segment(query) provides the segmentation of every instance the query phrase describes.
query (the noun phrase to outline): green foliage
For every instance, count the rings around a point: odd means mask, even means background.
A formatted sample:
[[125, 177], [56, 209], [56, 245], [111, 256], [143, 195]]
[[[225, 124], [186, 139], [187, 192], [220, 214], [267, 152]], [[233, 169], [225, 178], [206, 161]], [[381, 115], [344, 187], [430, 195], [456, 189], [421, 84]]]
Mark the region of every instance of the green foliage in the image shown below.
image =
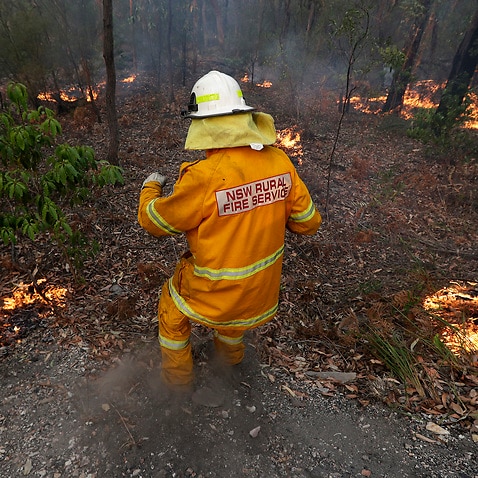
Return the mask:
[[372, 279], [359, 284], [358, 288], [360, 292], [360, 293], [365, 295], [380, 291], [382, 290], [383, 285], [381, 281], [376, 279]]
[[401, 69], [405, 61], [406, 57], [405, 53], [401, 50], [395, 45], [388, 45], [383, 47], [379, 47], [379, 53], [382, 60], [384, 64], [392, 68], [397, 71]]
[[412, 384], [416, 389], [420, 396], [424, 396], [424, 391], [413, 355], [404, 342], [402, 338], [398, 336], [386, 337], [380, 332], [371, 328], [368, 339], [371, 350], [387, 367], [393, 375], [405, 385]]
[[389, 169], [380, 172], [378, 176], [378, 180], [375, 186], [375, 190], [373, 198], [376, 204], [381, 204], [394, 201], [397, 196], [405, 190], [405, 184], [397, 177], [397, 173], [393, 169]]
[[407, 132], [410, 137], [417, 139], [425, 143], [431, 143], [444, 149], [448, 149], [457, 144], [457, 142], [462, 143], [465, 139], [466, 134], [461, 128], [465, 122], [469, 119], [469, 111], [471, 103], [467, 95], [462, 104], [448, 107], [445, 113], [436, 110], [422, 108], [415, 113], [413, 122]]
[[457, 365], [458, 361], [456, 357], [447, 345], [444, 343], [439, 334], [435, 334], [431, 339], [430, 346], [438, 355], [444, 361], [455, 366]]
[[399, 7], [404, 11], [407, 18], [415, 19], [424, 13], [425, 8], [422, 1], [416, 0], [404, 0]]
[[453, 107], [447, 108], [446, 113], [424, 108], [418, 111], [415, 115], [414, 121], [408, 132], [410, 137], [426, 141], [430, 141], [442, 137], [446, 139], [450, 138], [452, 132], [464, 124], [469, 117], [468, 111], [471, 103], [467, 96], [462, 104]]
[[348, 64], [354, 64], [360, 55], [368, 45], [367, 41], [369, 33], [370, 23], [370, 9], [361, 2], [355, 2], [355, 4], [347, 8], [339, 19], [331, 18], [331, 36], [338, 47], [339, 51], [343, 52]]
[[[86, 202], [95, 188], [124, 183], [121, 169], [104, 161], [96, 161], [94, 151], [89, 147], [64, 144], [55, 145], [55, 140], [61, 132], [61, 127], [51, 110], [41, 107], [35, 110], [28, 109], [28, 97], [25, 85], [10, 83], [7, 89], [8, 104], [6, 110], [0, 113], [0, 161], [2, 168], [0, 172], [0, 239], [5, 245], [15, 244], [21, 236], [33, 241], [39, 233], [49, 232], [53, 241], [69, 256], [81, 257], [80, 250], [88, 247], [86, 239], [69, 224], [66, 208]], [[81, 261], [75, 260], [75, 266], [79, 265]]]

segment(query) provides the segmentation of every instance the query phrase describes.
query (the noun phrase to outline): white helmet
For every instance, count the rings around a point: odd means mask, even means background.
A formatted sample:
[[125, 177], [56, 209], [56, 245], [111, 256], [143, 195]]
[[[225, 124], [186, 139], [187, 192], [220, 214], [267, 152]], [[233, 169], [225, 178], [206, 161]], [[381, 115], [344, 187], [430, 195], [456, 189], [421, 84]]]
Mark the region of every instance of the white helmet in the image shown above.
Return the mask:
[[201, 118], [235, 114], [254, 110], [254, 108], [247, 105], [242, 92], [236, 80], [226, 74], [216, 71], [211, 71], [198, 80], [193, 87], [187, 111], [182, 112], [183, 116], [191, 118]]

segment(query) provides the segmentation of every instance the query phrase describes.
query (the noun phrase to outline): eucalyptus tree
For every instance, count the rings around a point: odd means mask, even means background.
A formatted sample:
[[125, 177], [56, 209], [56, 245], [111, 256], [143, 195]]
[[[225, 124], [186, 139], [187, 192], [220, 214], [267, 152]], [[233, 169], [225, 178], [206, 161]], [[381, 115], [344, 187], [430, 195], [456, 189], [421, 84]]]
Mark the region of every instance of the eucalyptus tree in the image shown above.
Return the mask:
[[109, 142], [107, 156], [107, 160], [113, 164], [119, 164], [118, 154], [119, 144], [119, 131], [116, 107], [116, 71], [114, 55], [113, 18], [113, 0], [103, 0], [103, 53], [106, 69], [106, 113], [109, 132]]
[[38, 3], [25, 0], [21, 0], [14, 2], [0, 2], [0, 77], [22, 82], [26, 85], [33, 97], [44, 88], [49, 74], [54, 66], [54, 55], [52, 49], [51, 35], [54, 31], [54, 19], [44, 15]]
[[395, 72], [387, 97], [386, 101], [382, 109], [383, 112], [388, 112], [402, 105], [406, 89], [412, 78], [412, 70], [415, 64], [424, 32], [428, 23], [432, 12], [433, 0], [414, 0], [408, 3], [409, 13], [413, 19], [408, 40], [404, 48], [403, 64]]
[[446, 85], [439, 104], [434, 116], [434, 122], [435, 132], [439, 134], [451, 123], [458, 117], [465, 112], [467, 106], [464, 102], [464, 98], [466, 97], [478, 63], [478, 9], [477, 9], [456, 51]]

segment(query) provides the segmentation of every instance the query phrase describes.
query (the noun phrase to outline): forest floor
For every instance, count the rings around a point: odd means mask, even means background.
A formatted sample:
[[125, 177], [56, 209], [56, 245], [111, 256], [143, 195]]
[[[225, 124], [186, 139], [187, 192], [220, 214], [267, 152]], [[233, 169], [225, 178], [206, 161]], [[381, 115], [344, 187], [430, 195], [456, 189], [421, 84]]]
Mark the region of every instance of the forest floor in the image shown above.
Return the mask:
[[[247, 102], [273, 115], [285, 150], [293, 159], [325, 220], [315, 237], [287, 236], [280, 310], [275, 320], [247, 335], [246, 361], [235, 371], [219, 370], [210, 355], [210, 332], [198, 326], [192, 329], [197, 391], [190, 397], [168, 397], [158, 387], [159, 354], [157, 342], [156, 306], [158, 290], [187, 246], [183, 238], [154, 239], [137, 226], [136, 210], [141, 182], [156, 169], [169, 177], [169, 192], [182, 161], [200, 158], [200, 153], [182, 151], [188, 123], [178, 117], [179, 105], [167, 105], [143, 82], [120, 87], [118, 107], [125, 185], [96, 193], [90, 202], [72, 211], [72, 222], [99, 242], [100, 254], [86, 258], [81, 280], [73, 281], [70, 264], [44, 239], [17, 245], [18, 263], [12, 263], [9, 249], [2, 248], [0, 289], [1, 309], [0, 476], [81, 477], [283, 477], [306, 478], [370, 476], [385, 477], [478, 477], [478, 250], [478, 194], [478, 162], [475, 156], [445, 155], [406, 136], [404, 120], [352, 112], [345, 117], [331, 168], [329, 160], [339, 120], [335, 104], [324, 96], [305, 104], [299, 121], [284, 110], [284, 92], [244, 85]], [[93, 146], [101, 159], [107, 147], [107, 126], [93, 122], [88, 109], [81, 109], [61, 118], [66, 142]], [[330, 172], [330, 193], [326, 213], [327, 179]], [[403, 381], [403, 362], [410, 366]]]

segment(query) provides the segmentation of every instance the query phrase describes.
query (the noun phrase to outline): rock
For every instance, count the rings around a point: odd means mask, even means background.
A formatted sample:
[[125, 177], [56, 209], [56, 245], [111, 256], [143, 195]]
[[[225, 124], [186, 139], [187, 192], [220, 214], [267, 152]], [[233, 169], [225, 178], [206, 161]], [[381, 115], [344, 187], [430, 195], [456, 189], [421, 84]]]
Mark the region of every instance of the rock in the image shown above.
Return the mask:
[[27, 476], [28, 475], [29, 475], [33, 468], [32, 461], [30, 458], [28, 458], [25, 463], [23, 467], [23, 475]]
[[256, 438], [258, 435], [262, 427], [258, 426], [251, 430], [250, 430], [249, 434], [252, 438]]

